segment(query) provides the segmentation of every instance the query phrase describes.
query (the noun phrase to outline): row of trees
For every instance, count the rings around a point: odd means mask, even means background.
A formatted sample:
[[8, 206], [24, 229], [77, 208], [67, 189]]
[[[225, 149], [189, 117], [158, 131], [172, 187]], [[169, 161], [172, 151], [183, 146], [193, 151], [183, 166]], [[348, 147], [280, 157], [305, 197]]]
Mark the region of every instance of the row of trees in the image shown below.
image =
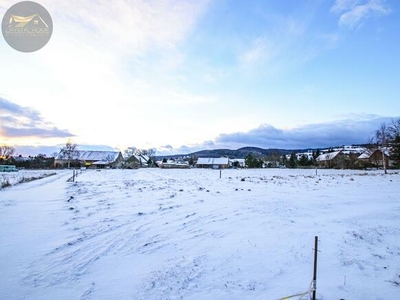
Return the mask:
[[245, 159], [245, 163], [248, 168], [262, 168], [264, 164], [264, 161], [261, 159], [254, 156], [253, 154], [249, 153], [246, 157]]
[[370, 145], [376, 145], [376, 147], [381, 147], [383, 167], [385, 173], [387, 173], [386, 166], [387, 166], [386, 157], [387, 151], [390, 156], [391, 160], [392, 160], [395, 167], [400, 167], [400, 118], [396, 120], [392, 120], [391, 124], [382, 123], [379, 129], [375, 131], [375, 135], [370, 139]]
[[[14, 165], [18, 168], [50, 168], [54, 167], [55, 156], [58, 156], [67, 161], [67, 167], [79, 167], [80, 163], [75, 159], [78, 152], [78, 145], [69, 140], [68, 140], [64, 146], [60, 149], [59, 153], [54, 153], [52, 157], [48, 157], [44, 154], [40, 154], [36, 156], [22, 157], [21, 155], [14, 158], [15, 148], [7, 145], [0, 145], [0, 164], [10, 164]], [[150, 166], [156, 166], [156, 161], [155, 156], [156, 152], [155, 149], [141, 149], [134, 147], [128, 147], [123, 154], [124, 160], [123, 165], [129, 165], [129, 160], [136, 155], [136, 157], [141, 156], [147, 158], [146, 163]], [[105, 158], [109, 163], [113, 162], [114, 156]]]
[[252, 168], [260, 168], [265, 167], [269, 168], [274, 167], [283, 166], [287, 168], [310, 167], [316, 165], [316, 159], [320, 154], [320, 149], [312, 153], [312, 158], [310, 159], [305, 155], [300, 155], [299, 158], [295, 152], [291, 153], [289, 158], [287, 158], [286, 154], [278, 153], [271, 154], [263, 158], [257, 157], [251, 153], [246, 156], [245, 161], [247, 167]]
[[4, 151], [5, 146], [0, 146], [0, 151], [2, 155], [0, 157], [0, 164], [4, 164], [9, 165], [9, 164], [14, 165], [18, 168], [35, 169], [46, 169], [54, 167], [54, 157], [48, 157], [44, 154], [39, 154], [36, 156], [22, 157], [21, 155], [15, 157], [11, 155], [16, 152], [13, 147], [6, 146], [8, 150]]

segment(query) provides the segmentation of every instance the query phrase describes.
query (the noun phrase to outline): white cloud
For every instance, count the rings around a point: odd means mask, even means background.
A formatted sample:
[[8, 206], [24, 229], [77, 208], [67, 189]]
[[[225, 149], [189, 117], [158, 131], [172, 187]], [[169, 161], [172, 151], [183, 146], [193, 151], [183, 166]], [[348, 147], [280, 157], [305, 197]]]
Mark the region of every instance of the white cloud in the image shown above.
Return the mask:
[[314, 34], [310, 28], [310, 21], [313, 17], [301, 15], [291, 16], [273, 15], [275, 16], [265, 16], [265, 29], [260, 31], [256, 36], [244, 38], [241, 42], [242, 47], [237, 55], [240, 69], [248, 69], [273, 75], [296, 65], [301, 64], [315, 56], [315, 54], [320, 46], [315, 41]]
[[6, 138], [17, 138], [15, 139], [37, 137], [42, 139], [47, 138], [65, 138], [74, 136], [68, 131], [59, 129], [52, 124], [52, 123], [45, 120], [38, 111], [28, 107], [24, 107], [0, 97], [0, 135]]
[[273, 45], [269, 43], [265, 37], [259, 37], [261, 38], [257, 38], [253, 41], [251, 46], [243, 52], [240, 56], [240, 61], [245, 64], [255, 64], [260, 62], [261, 61], [266, 61], [273, 58], [276, 53], [274, 52]]
[[355, 28], [363, 24], [363, 21], [372, 17], [377, 16], [383, 16], [389, 14], [391, 11], [389, 7], [386, 4], [384, 0], [370, 0], [366, 1], [352, 0], [337, 0], [334, 5], [331, 9], [332, 12], [339, 15], [339, 20], [338, 22], [341, 27]]
[[340, 13], [344, 11], [347, 11], [352, 9], [356, 6], [362, 1], [360, 0], [336, 0], [336, 1], [332, 8], [331, 9], [332, 12], [336, 13]]
[[110, 2], [106, 1], [81, 1], [77, 0], [63, 1], [46, 0], [42, 3], [53, 15], [55, 26], [55, 31], [63, 27], [70, 29], [69, 36], [75, 39], [80, 39], [84, 44], [99, 45], [99, 51], [110, 48], [127, 54], [142, 53], [154, 47], [159, 47], [163, 49], [175, 48], [177, 44], [186, 38], [207, 6], [208, 0], [198, 1], [177, 1], [173, 0], [157, 1], [144, 1], [138, 0], [126, 1], [118, 0]]
[[[52, 39], [43, 49], [29, 56], [21, 56], [13, 52], [6, 54], [4, 68], [7, 72], [0, 72], [0, 80], [3, 84], [2, 92], [19, 101], [20, 105], [26, 106], [35, 102], [35, 109], [51, 122], [78, 134], [76, 142], [103, 143], [115, 144], [134, 139], [138, 145], [147, 141], [149, 136], [157, 135], [160, 130], [157, 124], [163, 113], [159, 111], [158, 106], [167, 103], [179, 105], [203, 103], [216, 100], [211, 96], [199, 95], [177, 86], [172, 78], [176, 75], [176, 69], [186, 60], [182, 45], [191, 34], [207, 7], [209, 0], [194, 1], [172, 0], [158, 1], [124, 0], [108, 1], [64, 1], [44, 0], [40, 3], [48, 9], [53, 19], [54, 29]], [[135, 137], [126, 137], [126, 133], [116, 128], [143, 128], [147, 130], [136, 130]], [[23, 69], [25, 76], [21, 79], [18, 69]]]
[[208, 140], [201, 143], [196, 143], [184, 145], [182, 145], [178, 147], [174, 147], [170, 145], [157, 147], [156, 151], [156, 155], [162, 156], [163, 155], [168, 156], [166, 155], [187, 154], [203, 150], [217, 149], [219, 147], [212, 142], [214, 141]]
[[253, 146], [266, 149], [270, 148], [291, 149], [324, 148], [346, 145], [367, 143], [369, 138], [373, 135], [375, 131], [383, 122], [390, 123], [393, 118], [367, 114], [352, 114], [347, 116], [348, 118], [335, 121], [311, 124], [306, 124], [292, 128], [278, 128], [269, 124], [265, 124], [247, 131], [240, 131], [229, 133], [220, 134], [213, 140], [207, 140], [201, 143], [194, 143], [176, 147], [170, 145], [157, 147], [157, 154], [162, 155], [187, 154], [202, 150], [221, 149], [236, 149], [248, 146]]
[[374, 115], [368, 115], [361, 114], [357, 115], [353, 115], [351, 119], [346, 119], [337, 121], [313, 124], [308, 124], [293, 128], [287, 129], [277, 128], [271, 125], [266, 124], [245, 132], [237, 132], [229, 134], [221, 134], [215, 139], [215, 143], [219, 146], [231, 147], [256, 146], [263, 148], [272, 148], [295, 149], [325, 147], [366, 143], [373, 134], [380, 124], [384, 122], [389, 123], [392, 118], [382, 117]]

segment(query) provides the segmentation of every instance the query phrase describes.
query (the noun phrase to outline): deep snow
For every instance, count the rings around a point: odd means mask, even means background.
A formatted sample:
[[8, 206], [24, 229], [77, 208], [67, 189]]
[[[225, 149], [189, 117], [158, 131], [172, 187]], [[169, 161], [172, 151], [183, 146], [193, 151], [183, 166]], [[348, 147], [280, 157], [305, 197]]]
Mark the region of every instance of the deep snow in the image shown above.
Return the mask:
[[393, 172], [385, 176], [381, 171], [368, 171], [318, 170], [317, 177], [314, 170], [223, 170], [221, 180], [219, 171], [197, 169], [181, 170], [140, 169], [136, 170], [88, 170], [79, 175], [76, 183], [66, 182], [72, 171], [60, 171], [54, 176], [0, 190], [0, 299], [277, 299], [294, 294], [307, 291], [312, 277], [314, 236], [319, 236], [317, 299], [398, 299], [400, 294], [400, 174]]

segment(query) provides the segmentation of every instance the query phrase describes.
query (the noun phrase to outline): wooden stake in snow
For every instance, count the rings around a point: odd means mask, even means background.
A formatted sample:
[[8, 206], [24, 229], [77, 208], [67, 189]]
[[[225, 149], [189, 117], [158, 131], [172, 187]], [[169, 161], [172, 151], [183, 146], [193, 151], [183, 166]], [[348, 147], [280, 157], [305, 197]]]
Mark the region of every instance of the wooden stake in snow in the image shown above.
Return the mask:
[[315, 240], [314, 255], [314, 266], [313, 283], [313, 295], [312, 299], [315, 300], [316, 300], [316, 288], [317, 270], [317, 262], [318, 244], [318, 236], [315, 236]]

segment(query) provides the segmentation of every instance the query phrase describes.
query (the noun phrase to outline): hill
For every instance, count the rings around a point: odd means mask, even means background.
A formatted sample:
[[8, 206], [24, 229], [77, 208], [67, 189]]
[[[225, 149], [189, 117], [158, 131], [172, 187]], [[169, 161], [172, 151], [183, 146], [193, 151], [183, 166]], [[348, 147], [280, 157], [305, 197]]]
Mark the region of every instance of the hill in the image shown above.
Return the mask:
[[250, 153], [257, 157], [263, 157], [271, 155], [278, 155], [289, 154], [293, 152], [293, 151], [298, 152], [305, 152], [309, 150], [317, 150], [315, 149], [299, 149], [295, 150], [291, 149], [276, 149], [274, 148], [266, 149], [255, 147], [243, 147], [236, 150], [228, 149], [221, 149], [203, 150], [186, 154], [157, 156], [157, 158], [169, 158], [184, 157], [182, 156], [189, 157], [219, 157], [240, 158], [244, 158]]

